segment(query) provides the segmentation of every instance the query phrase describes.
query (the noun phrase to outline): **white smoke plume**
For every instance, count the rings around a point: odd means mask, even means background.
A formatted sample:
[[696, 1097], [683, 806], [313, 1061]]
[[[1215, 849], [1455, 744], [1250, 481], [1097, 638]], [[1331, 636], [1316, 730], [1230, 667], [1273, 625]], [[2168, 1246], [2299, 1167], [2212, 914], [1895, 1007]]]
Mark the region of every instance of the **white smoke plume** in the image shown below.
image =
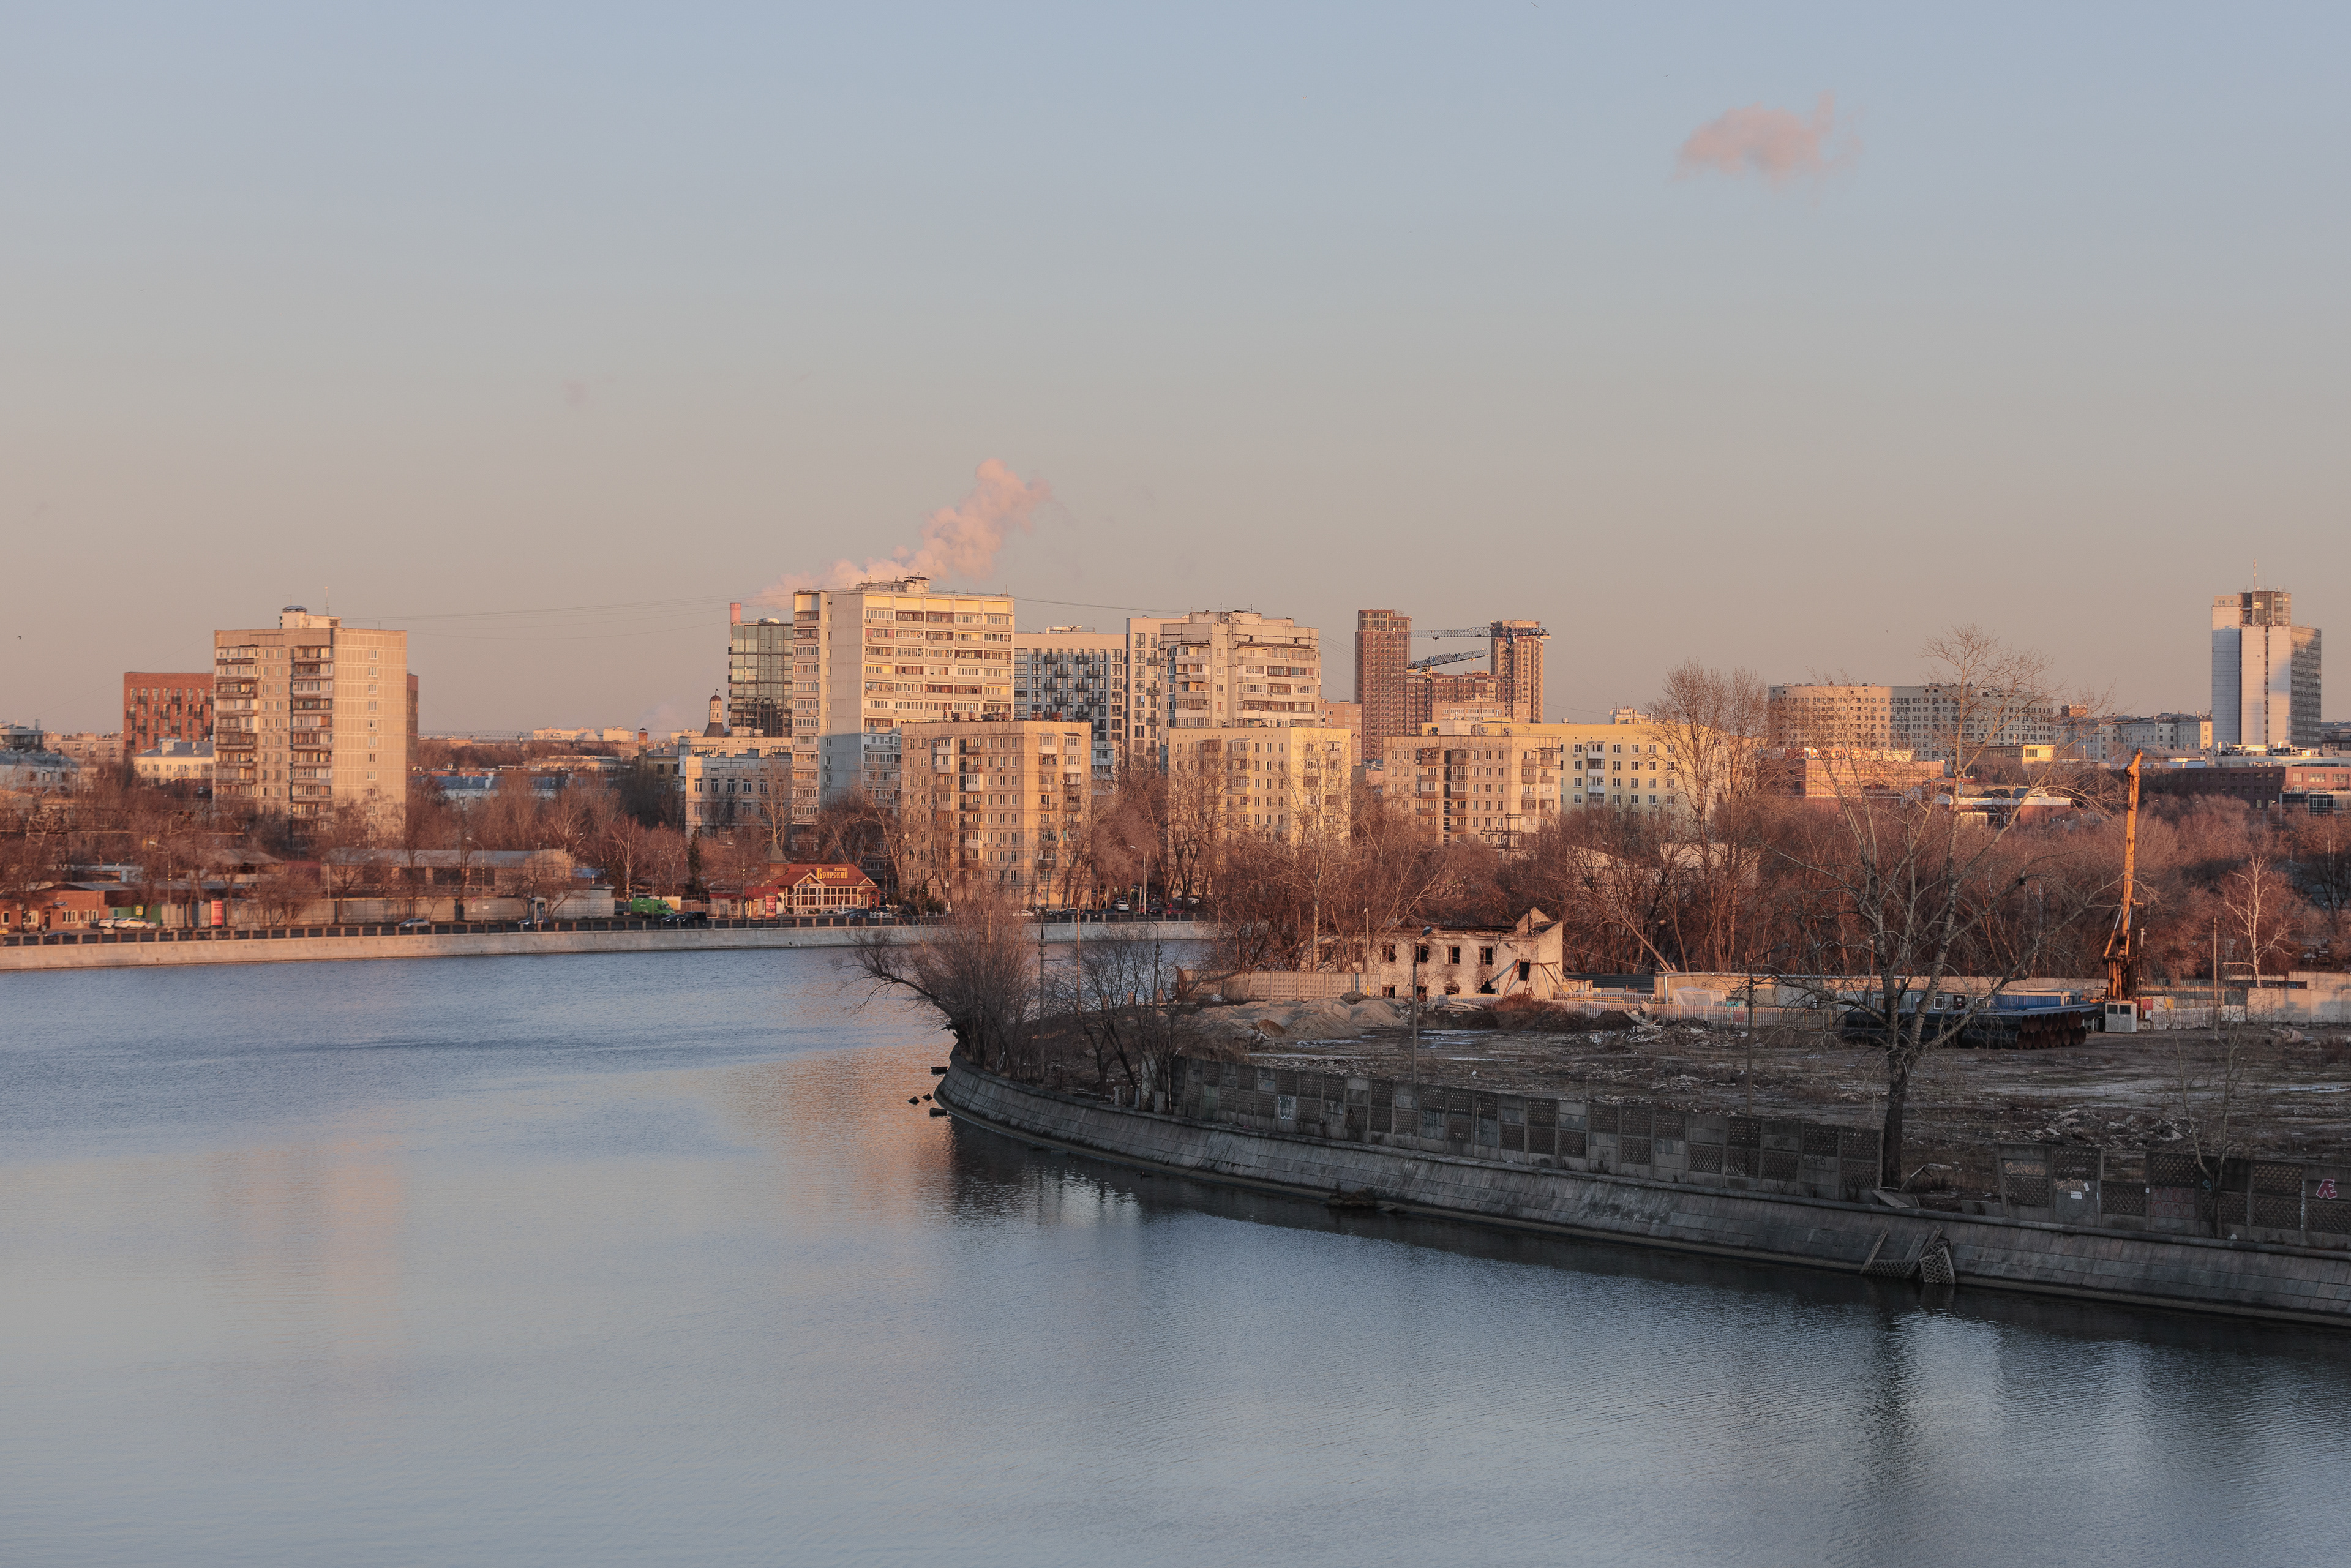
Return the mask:
[[787, 574], [758, 596], [763, 602], [788, 601], [792, 591], [823, 588], [844, 589], [867, 580], [919, 575], [940, 579], [978, 580], [992, 574], [998, 554], [1013, 530], [1030, 530], [1035, 510], [1051, 497], [1050, 486], [1041, 478], [1025, 482], [999, 460], [990, 458], [979, 464], [972, 490], [957, 505], [935, 511], [924, 519], [919, 544], [900, 547], [889, 556], [859, 563], [844, 558], [816, 574]]
[[1757, 104], [1732, 109], [1695, 131], [1677, 152], [1677, 179], [1712, 172], [1733, 177], [1754, 172], [1777, 189], [1801, 179], [1822, 177], [1851, 163], [1858, 145], [1849, 130], [1840, 137], [1836, 130], [1834, 93], [1823, 91], [1810, 118]]

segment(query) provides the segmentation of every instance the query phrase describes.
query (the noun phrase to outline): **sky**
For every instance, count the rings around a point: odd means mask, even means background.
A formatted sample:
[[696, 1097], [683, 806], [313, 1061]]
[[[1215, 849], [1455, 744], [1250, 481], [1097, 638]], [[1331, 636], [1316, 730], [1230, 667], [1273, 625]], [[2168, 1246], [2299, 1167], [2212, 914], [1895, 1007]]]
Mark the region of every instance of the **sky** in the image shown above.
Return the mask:
[[1444, 6], [0, 6], [0, 720], [113, 729], [122, 671], [206, 668], [213, 628], [267, 625], [288, 601], [409, 631], [427, 732], [685, 722], [724, 678], [726, 602], [921, 546], [927, 517], [1017, 491], [1001, 549], [956, 549], [956, 581], [1018, 593], [1023, 624], [1118, 625], [1126, 613], [1248, 607], [1322, 627], [1332, 696], [1350, 695], [1354, 611], [1395, 607], [1429, 629], [1531, 616], [1549, 625], [1552, 717], [1601, 717], [1687, 658], [1785, 679], [1917, 680], [1927, 635], [1968, 621], [2053, 656], [2063, 681], [2131, 711], [2207, 706], [2210, 597], [2260, 582], [2293, 590], [2297, 622], [2351, 629], [2341, 565], [2350, 421], [2347, 13], [2340, 7], [1567, 5]]

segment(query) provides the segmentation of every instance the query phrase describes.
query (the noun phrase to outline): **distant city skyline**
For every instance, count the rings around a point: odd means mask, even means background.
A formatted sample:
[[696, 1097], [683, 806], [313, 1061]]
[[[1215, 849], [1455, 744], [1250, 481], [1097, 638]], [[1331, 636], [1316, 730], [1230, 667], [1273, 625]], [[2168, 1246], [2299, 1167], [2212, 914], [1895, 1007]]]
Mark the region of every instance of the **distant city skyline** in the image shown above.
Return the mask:
[[430, 730], [694, 724], [726, 674], [727, 602], [875, 564], [1015, 595], [1024, 631], [1228, 606], [1294, 618], [1344, 645], [1358, 608], [1390, 604], [1434, 627], [1524, 616], [1552, 627], [1547, 706], [1569, 719], [1648, 700], [1676, 662], [1748, 666], [1768, 681], [1917, 681], [1923, 636], [1959, 621], [2047, 651], [2063, 678], [2140, 711], [2206, 706], [2210, 595], [2252, 580], [2293, 585], [2298, 622], [2341, 625], [2348, 591], [2337, 586], [2351, 214], [2327, 196], [2351, 113], [2332, 78], [2351, 31], [2340, 10], [2112, 13], [1704, 7], [1694, 13], [1193, 10], [1091, 19], [935, 11], [916, 26], [862, 14], [610, 16], [553, 50], [536, 19], [426, 6], [306, 25], [231, 7], [29, 14], [14, 27], [0, 110], [12, 242], [0, 255], [0, 525], [14, 592], [0, 621], [0, 717], [64, 729], [110, 728], [124, 671], [201, 668], [214, 626], [266, 624], [286, 602], [408, 631]]

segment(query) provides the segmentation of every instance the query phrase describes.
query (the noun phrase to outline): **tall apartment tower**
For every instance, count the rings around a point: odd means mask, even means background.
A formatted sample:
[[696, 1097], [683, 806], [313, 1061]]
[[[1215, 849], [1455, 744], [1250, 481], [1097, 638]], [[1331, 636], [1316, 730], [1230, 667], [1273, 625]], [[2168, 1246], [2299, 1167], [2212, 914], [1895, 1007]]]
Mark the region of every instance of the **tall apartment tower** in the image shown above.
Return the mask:
[[1284, 618], [1263, 616], [1253, 612], [1202, 611], [1179, 619], [1129, 623], [1131, 634], [1138, 625], [1148, 625], [1157, 646], [1165, 689], [1164, 744], [1171, 746], [1186, 730], [1235, 727], [1320, 727], [1322, 724], [1322, 679], [1318, 630]]
[[1407, 682], [1411, 619], [1388, 609], [1359, 609], [1355, 636], [1354, 700], [1361, 706], [1363, 756], [1383, 756], [1387, 737], [1413, 733], [1412, 716], [1408, 710]]
[[2316, 747], [2320, 739], [2321, 662], [2319, 629], [2293, 625], [2289, 591], [2254, 590], [2214, 597], [2212, 611], [2212, 737], [2214, 746]]
[[1092, 769], [1107, 776], [1129, 752], [1126, 733], [1131, 685], [1127, 632], [1096, 633], [1079, 626], [1060, 626], [1039, 632], [1017, 633], [1014, 642], [1014, 717], [1019, 721], [1080, 722], [1092, 731]]
[[860, 789], [889, 804], [897, 798], [900, 775], [899, 727], [909, 723], [991, 719], [1009, 722], [1013, 718], [1014, 600], [1009, 594], [935, 591], [927, 577], [863, 582], [852, 589], [799, 591], [793, 597], [790, 647], [794, 821], [812, 821], [816, 807]]
[[214, 632], [215, 798], [272, 815], [320, 818], [349, 803], [362, 808], [381, 831], [397, 832], [404, 824], [411, 743], [405, 632], [342, 628], [338, 619], [288, 605], [274, 628]]
[[1491, 623], [1489, 634], [1489, 670], [1499, 681], [1501, 700], [1525, 723], [1543, 722], [1543, 690], [1544, 649], [1548, 634], [1539, 622], [1529, 621], [1496, 621]]

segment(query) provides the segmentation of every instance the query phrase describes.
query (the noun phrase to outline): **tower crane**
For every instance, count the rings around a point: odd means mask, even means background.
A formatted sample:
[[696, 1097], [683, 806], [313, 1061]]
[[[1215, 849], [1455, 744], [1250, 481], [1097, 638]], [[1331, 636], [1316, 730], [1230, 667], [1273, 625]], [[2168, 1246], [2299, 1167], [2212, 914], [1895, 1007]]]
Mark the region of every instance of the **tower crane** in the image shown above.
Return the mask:
[[[1548, 638], [1547, 628], [1538, 623], [1508, 624], [1499, 622], [1486, 627], [1416, 631], [1410, 633], [1412, 637], [1447, 640], [1473, 639], [1485, 642], [1499, 639], [1507, 643], [1522, 638]], [[1437, 665], [1473, 660], [1489, 656], [1484, 651], [1437, 654], [1407, 663], [1406, 670], [1426, 670]]]

